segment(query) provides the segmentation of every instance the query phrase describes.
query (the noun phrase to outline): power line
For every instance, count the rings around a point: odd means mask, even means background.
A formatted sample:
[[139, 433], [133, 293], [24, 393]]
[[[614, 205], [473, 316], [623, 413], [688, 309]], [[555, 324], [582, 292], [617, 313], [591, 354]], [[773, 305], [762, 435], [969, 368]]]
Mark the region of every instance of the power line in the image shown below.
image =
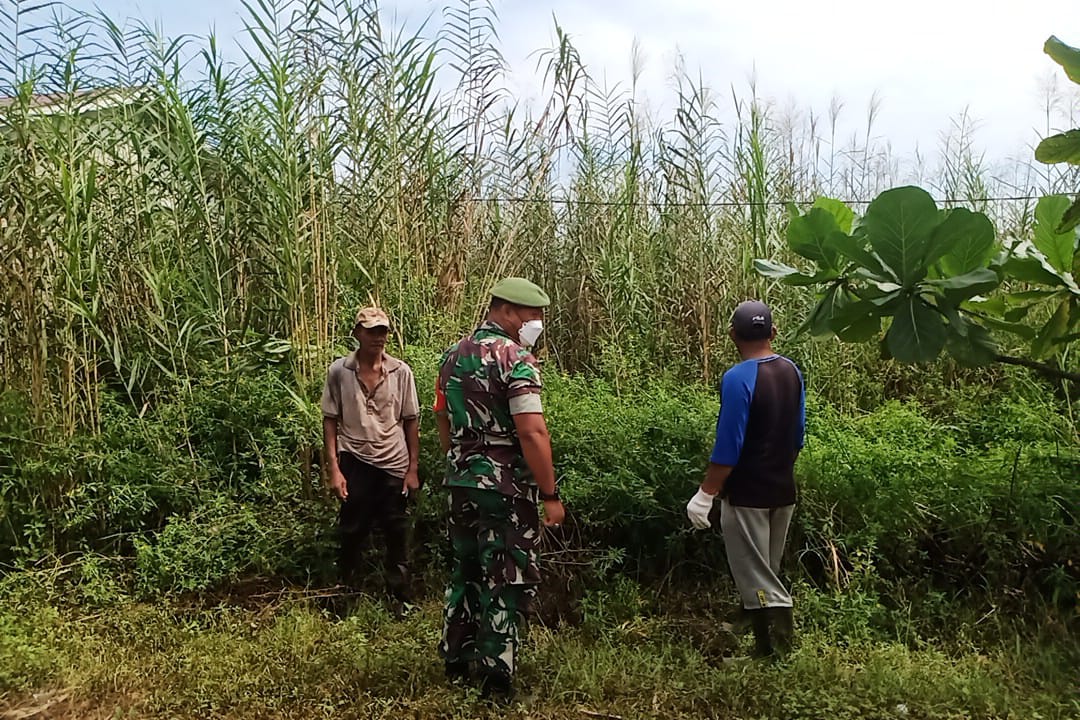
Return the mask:
[[[814, 200], [775, 200], [756, 202], [731, 200], [725, 201], [697, 202], [629, 201], [614, 201], [565, 198], [494, 197], [493, 196], [473, 197], [474, 202], [495, 203], [551, 204], [615, 207], [652, 207], [661, 208], [684, 207], [783, 207], [790, 204], [801, 205], [811, 205]], [[1019, 195], [1013, 196], [933, 199], [935, 203], [941, 205], [973, 203], [1036, 201], [1044, 197], [1039, 195]], [[839, 200], [845, 205], [869, 205], [873, 200], [854, 200]]]

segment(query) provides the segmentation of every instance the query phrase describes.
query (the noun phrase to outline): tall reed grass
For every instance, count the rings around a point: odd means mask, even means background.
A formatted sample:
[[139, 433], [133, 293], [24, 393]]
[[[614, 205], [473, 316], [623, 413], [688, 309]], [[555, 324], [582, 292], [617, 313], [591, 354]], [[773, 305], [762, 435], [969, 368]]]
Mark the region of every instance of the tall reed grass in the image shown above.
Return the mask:
[[[220, 37], [170, 39], [150, 28], [52, 4], [6, 0], [2, 12], [0, 131], [0, 373], [4, 389], [24, 399], [39, 423], [73, 435], [99, 424], [102, 391], [117, 393], [139, 409], [187, 387], [195, 367], [236, 375], [268, 363], [281, 363], [297, 398], [312, 398], [327, 360], [344, 345], [349, 315], [357, 304], [374, 299], [392, 312], [398, 343], [443, 346], [476, 321], [490, 283], [509, 272], [533, 276], [555, 295], [544, 351], [566, 369], [600, 372], [625, 383], [644, 372], [715, 381], [727, 356], [726, 313], [741, 298], [764, 295], [791, 328], [805, 312], [808, 301], [753, 274], [752, 258], [781, 254], [786, 202], [827, 194], [860, 202], [914, 174], [945, 195], [996, 214], [1008, 232], [1026, 232], [1032, 205], [1022, 202], [990, 207], [982, 197], [1074, 188], [1076, 179], [1020, 161], [1006, 174], [988, 166], [974, 144], [972, 119], [964, 114], [943, 136], [939, 159], [916, 158], [910, 171], [876, 132], [879, 98], [865, 111], [864, 133], [845, 140], [840, 129], [847, 109], [836, 99], [824, 113], [780, 110], [755, 87], [712, 88], [682, 62], [673, 70], [678, 102], [669, 118], [645, 112], [636, 88], [608, 88], [584, 65], [568, 34], [556, 25], [556, 45], [537, 54], [547, 96], [535, 106], [520, 105], [501, 88], [506, 68], [497, 40], [498, 17], [490, 1], [455, 0], [432, 25], [413, 30], [387, 26], [372, 0], [246, 0], [243, 60], [227, 63]], [[859, 352], [818, 344], [802, 350], [821, 378], [842, 378]], [[1071, 98], [1047, 114], [1076, 112]]]

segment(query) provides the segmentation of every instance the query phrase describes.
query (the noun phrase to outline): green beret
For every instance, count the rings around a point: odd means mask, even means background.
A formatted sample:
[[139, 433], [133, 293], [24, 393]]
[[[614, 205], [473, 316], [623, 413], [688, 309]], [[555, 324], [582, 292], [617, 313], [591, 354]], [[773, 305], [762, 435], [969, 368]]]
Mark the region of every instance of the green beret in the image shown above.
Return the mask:
[[521, 306], [538, 308], [547, 307], [550, 303], [550, 298], [544, 290], [535, 284], [524, 278], [518, 277], [508, 277], [497, 283], [491, 290], [491, 296]]

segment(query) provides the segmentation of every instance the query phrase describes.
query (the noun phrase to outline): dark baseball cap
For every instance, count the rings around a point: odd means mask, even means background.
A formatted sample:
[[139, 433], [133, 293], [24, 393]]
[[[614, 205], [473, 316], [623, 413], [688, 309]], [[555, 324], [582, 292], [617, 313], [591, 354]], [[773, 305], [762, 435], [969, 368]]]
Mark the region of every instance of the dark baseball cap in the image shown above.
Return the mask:
[[755, 300], [748, 300], [739, 304], [734, 311], [731, 320], [731, 326], [736, 337], [741, 340], [760, 340], [770, 338], [773, 326], [770, 308], [763, 302]]

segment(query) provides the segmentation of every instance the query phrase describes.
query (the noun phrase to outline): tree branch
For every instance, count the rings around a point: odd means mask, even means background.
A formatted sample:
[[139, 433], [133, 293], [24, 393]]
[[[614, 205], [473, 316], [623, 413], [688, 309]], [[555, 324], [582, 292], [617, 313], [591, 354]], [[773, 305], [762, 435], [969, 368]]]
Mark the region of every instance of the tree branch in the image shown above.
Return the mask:
[[1033, 370], [1047, 377], [1054, 379], [1062, 379], [1067, 380], [1080, 385], [1080, 372], [1074, 372], [1066, 371], [1045, 363], [1038, 362], [1028, 359], [1004, 355], [995, 355], [994, 360], [1001, 363], [1025, 367]]

